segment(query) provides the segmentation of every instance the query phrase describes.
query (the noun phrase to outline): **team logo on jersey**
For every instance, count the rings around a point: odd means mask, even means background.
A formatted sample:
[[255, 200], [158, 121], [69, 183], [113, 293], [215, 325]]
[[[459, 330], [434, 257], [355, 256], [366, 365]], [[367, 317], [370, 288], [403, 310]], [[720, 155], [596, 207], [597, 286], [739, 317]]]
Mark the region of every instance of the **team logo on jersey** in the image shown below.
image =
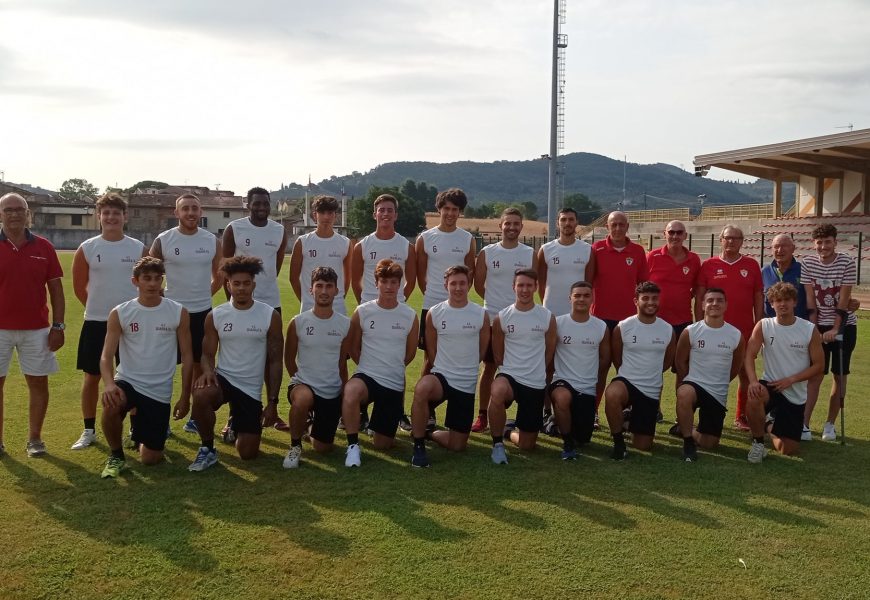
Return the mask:
[[684, 275], [688, 275], [690, 268], [687, 266], [683, 266], [682, 269], [682, 271]]
[[632, 257], [626, 257], [626, 264], [630, 267], [633, 263], [634, 262]]
[[741, 269], [740, 272], [741, 276], [745, 278], [748, 276], [748, 270], [744, 269]]
[[201, 247], [196, 250], [195, 249], [195, 254], [211, 254], [210, 250], [206, 248]]
[[401, 324], [400, 322], [396, 322], [395, 324], [391, 326], [391, 329], [396, 330], [403, 330], [405, 329]]
[[122, 258], [120, 262], [123, 263], [135, 263], [136, 261], [137, 260], [133, 258], [128, 256], [123, 258]]
[[340, 253], [337, 251], [333, 250], [329, 252], [328, 257], [331, 258], [344, 258], [344, 256]]
[[467, 323], [462, 326], [462, 329], [476, 329], [476, 327], [470, 322], [465, 322]]
[[155, 331], [169, 332], [173, 332], [175, 330], [164, 323], [161, 323], [161, 324], [155, 327]]
[[724, 273], [723, 269], [722, 268], [718, 268], [716, 272], [716, 275], [723, 275]]
[[342, 337], [343, 337], [341, 333], [339, 331], [335, 330], [330, 330], [329, 332], [328, 330], [327, 336]]
[[259, 334], [263, 333], [263, 329], [255, 326], [256, 325], [252, 325], [246, 328], [246, 332], [251, 333], [255, 333]]

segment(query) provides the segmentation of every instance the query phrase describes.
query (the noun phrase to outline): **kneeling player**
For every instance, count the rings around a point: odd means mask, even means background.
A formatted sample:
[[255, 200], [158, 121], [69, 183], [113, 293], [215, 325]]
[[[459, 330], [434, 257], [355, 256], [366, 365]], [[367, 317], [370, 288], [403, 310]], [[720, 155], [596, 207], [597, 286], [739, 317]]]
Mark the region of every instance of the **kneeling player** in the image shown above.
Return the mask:
[[[684, 329], [677, 343], [675, 366], [678, 381], [677, 392], [677, 423], [672, 429], [672, 433], [679, 434], [683, 439], [683, 461], [694, 462], [697, 458], [696, 445], [704, 449], [712, 449], [718, 446], [725, 419], [729, 385], [743, 365], [744, 343], [740, 331], [724, 320], [727, 303], [724, 290], [717, 288], [707, 288], [703, 296], [703, 308], [704, 320], [696, 322]], [[698, 426], [693, 430], [694, 412], [697, 408], [699, 413]]]
[[611, 458], [622, 461], [627, 455], [623, 431], [624, 420], [623, 411], [631, 407], [629, 430], [632, 434], [632, 444], [637, 449], [648, 450], [652, 448], [663, 380], [662, 373], [672, 366], [675, 347], [673, 329], [667, 322], [657, 317], [660, 289], [656, 284], [647, 281], [637, 285], [635, 292], [637, 314], [621, 321], [613, 331], [611, 342], [613, 363], [617, 370], [617, 375], [605, 389], [605, 409], [614, 445]]
[[490, 328], [484, 308], [469, 301], [470, 271], [464, 264], [446, 268], [444, 279], [449, 299], [432, 306], [427, 312], [425, 322], [425, 338], [428, 363], [433, 365], [430, 373], [423, 375], [415, 387], [412, 409], [412, 420], [414, 451], [411, 463], [416, 467], [429, 467], [425, 444], [426, 428], [431, 410], [446, 400], [448, 403], [445, 424], [449, 431], [433, 431], [430, 438], [439, 445], [453, 451], [465, 450], [474, 416], [476, 386], [479, 364], [489, 344]]
[[[253, 459], [258, 455], [263, 425], [270, 426], [276, 421], [278, 397], [283, 373], [282, 357], [283, 341], [280, 316], [272, 307], [253, 298], [256, 285], [255, 277], [264, 271], [260, 258], [239, 255], [225, 260], [220, 269], [226, 280], [231, 300], [215, 308], [206, 316], [202, 360], [202, 374], [194, 384], [192, 416], [197, 425], [202, 444], [194, 461], [189, 467], [189, 471], [202, 471], [218, 462], [214, 441], [215, 412], [225, 403], [229, 403], [233, 429], [236, 435], [235, 445], [239, 455], [244, 460]], [[265, 412], [260, 400], [265, 374], [268, 403]]]
[[589, 314], [593, 298], [592, 285], [585, 281], [577, 281], [571, 287], [569, 293], [571, 313], [556, 317], [556, 327], [557, 331], [553, 381], [549, 388], [550, 396], [553, 405], [556, 421], [563, 439], [562, 460], [575, 460], [577, 456], [576, 445], [588, 443], [592, 435], [596, 416], [595, 403], [596, 387], [599, 381], [604, 381], [610, 364], [610, 336], [605, 322]]
[[348, 344], [350, 357], [358, 364], [357, 371], [345, 385], [342, 402], [342, 415], [348, 442], [345, 464], [348, 468], [361, 465], [361, 453], [358, 441], [361, 408], [373, 402], [374, 406], [368, 427], [373, 433], [373, 446], [379, 450], [390, 449], [395, 443], [395, 434], [403, 413], [405, 378], [405, 369], [415, 356], [419, 330], [418, 321], [414, 309], [399, 301], [399, 292], [402, 284], [403, 268], [388, 258], [378, 262], [373, 274], [378, 298], [358, 306], [351, 319]]
[[[170, 402], [176, 365], [177, 348], [181, 351], [182, 376], [180, 397], [174, 411], [176, 420], [186, 415], [189, 401], [192, 358], [188, 312], [179, 304], [161, 296], [165, 270], [161, 260], [145, 256], [135, 263], [132, 280], [138, 291], [138, 297], [118, 305], [109, 314], [106, 337], [100, 362], [100, 369], [104, 385], [102, 423], [103, 431], [111, 452], [102, 474], [102, 478], [117, 477], [126, 466], [122, 443], [122, 428], [125, 415], [134, 408], [138, 412], [133, 438], [139, 445], [140, 458], [143, 464], [154, 465], [162, 460], [170, 414]], [[113, 362], [117, 350], [121, 360], [113, 377]]]
[[310, 293], [314, 303], [313, 308], [299, 314], [288, 325], [285, 349], [285, 364], [291, 379], [289, 390], [291, 445], [282, 465], [288, 469], [298, 467], [302, 452], [302, 437], [308, 425], [309, 414], [314, 413], [310, 436], [313, 449], [318, 452], [331, 452], [341, 412], [341, 389], [347, 378], [347, 343], [350, 320], [344, 315], [334, 311], [333, 302], [339, 291], [337, 273], [330, 267], [321, 266], [312, 270]]
[[[803, 426], [803, 418], [807, 395], [807, 381], [823, 372], [824, 353], [819, 332], [812, 323], [795, 316], [794, 311], [797, 301], [797, 290], [791, 284], [780, 282], [770, 287], [767, 292], [768, 302], [776, 313], [776, 317], [763, 319], [756, 324], [748, 342], [744, 366], [750, 383], [747, 407], [752, 440], [748, 458], [749, 463], [760, 463], [767, 453], [764, 443], [764, 432], [770, 433], [773, 448], [785, 455], [794, 455], [798, 453]], [[761, 350], [764, 365], [763, 378], [758, 381], [754, 361]], [[766, 423], [765, 414], [772, 416], [772, 422]]]

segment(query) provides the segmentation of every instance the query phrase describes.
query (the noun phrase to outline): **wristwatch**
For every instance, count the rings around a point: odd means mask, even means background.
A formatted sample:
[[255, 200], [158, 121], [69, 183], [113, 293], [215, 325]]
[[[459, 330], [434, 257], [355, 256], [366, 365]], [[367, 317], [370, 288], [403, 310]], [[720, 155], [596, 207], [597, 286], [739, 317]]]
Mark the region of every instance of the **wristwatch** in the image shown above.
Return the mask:
[[51, 329], [62, 331], [66, 330], [65, 329], [65, 323], [61, 322], [53, 322], [51, 325]]

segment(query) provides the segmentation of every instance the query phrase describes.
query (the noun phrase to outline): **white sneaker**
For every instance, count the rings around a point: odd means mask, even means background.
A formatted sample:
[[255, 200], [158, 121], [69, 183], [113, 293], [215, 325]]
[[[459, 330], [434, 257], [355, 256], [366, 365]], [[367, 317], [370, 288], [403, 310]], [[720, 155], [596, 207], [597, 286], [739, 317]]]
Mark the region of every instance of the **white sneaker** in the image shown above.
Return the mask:
[[198, 453], [193, 463], [189, 465], [188, 470], [192, 472], [200, 472], [205, 470], [218, 463], [218, 458], [216, 449], [209, 450], [208, 448], [203, 446], [199, 448]]
[[747, 459], [749, 463], [756, 464], [760, 464], [767, 455], [767, 450], [763, 443], [759, 442], [753, 441], [750, 448]]
[[76, 442], [71, 446], [71, 450], [79, 450], [84, 449], [88, 447], [96, 441], [95, 429], [84, 429], [83, 432]]
[[812, 432], [810, 428], [806, 426], [804, 426], [802, 430], [801, 439], [801, 441], [812, 441]]
[[302, 453], [302, 446], [291, 446], [288, 451], [283, 461], [283, 469], [291, 469], [298, 468], [300, 460]]
[[497, 443], [493, 445], [491, 455], [491, 459], [494, 464], [508, 464], [508, 459], [505, 447], [503, 443]]
[[361, 450], [358, 444], [352, 444], [347, 447], [345, 465], [347, 467], [361, 467]]
[[823, 428], [823, 432], [821, 438], [824, 441], [836, 441], [837, 436], [835, 427], [833, 423], [826, 422]]

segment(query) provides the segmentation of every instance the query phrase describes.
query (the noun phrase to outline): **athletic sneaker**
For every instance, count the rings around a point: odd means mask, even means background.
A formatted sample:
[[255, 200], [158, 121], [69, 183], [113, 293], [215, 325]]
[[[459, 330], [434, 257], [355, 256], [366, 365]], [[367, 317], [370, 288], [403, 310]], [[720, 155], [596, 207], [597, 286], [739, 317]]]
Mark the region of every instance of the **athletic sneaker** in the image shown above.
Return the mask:
[[398, 427], [404, 431], [409, 432], [412, 430], [412, 426], [410, 422], [409, 418], [407, 414], [403, 414], [398, 423]]
[[432, 416], [431, 415], [427, 421], [426, 430], [427, 433], [430, 433], [434, 432], [437, 428], [437, 421], [435, 417]]
[[208, 449], [207, 447], [201, 446], [195, 459], [194, 462], [189, 465], [188, 470], [192, 472], [201, 472], [214, 465], [218, 462], [218, 458], [216, 449]]
[[515, 430], [517, 426], [516, 425], [516, 419], [508, 419], [505, 424], [505, 428], [503, 432], [503, 437], [509, 437], [511, 432]]
[[556, 423], [555, 418], [551, 413], [545, 419], [541, 430], [543, 433], [552, 437], [561, 437], [558, 427]]
[[170, 438], [173, 434], [171, 428], [171, 426], [167, 426], [166, 437], [166, 439]]
[[125, 449], [134, 450], [138, 449], [139, 445], [140, 444], [133, 439], [133, 433], [131, 429], [127, 435], [124, 439], [122, 444]]
[[369, 428], [369, 423], [370, 419], [368, 414], [367, 407], [362, 409], [360, 413], [360, 422], [359, 431], [367, 431]]
[[183, 427], [183, 431], [189, 433], [198, 434], [198, 429], [195, 420], [191, 418], [187, 421]]
[[628, 454], [627, 447], [623, 445], [614, 445], [610, 456], [612, 460], [621, 461], [627, 458]]
[[40, 457], [46, 454], [46, 446], [44, 442], [40, 439], [35, 439], [27, 442], [26, 446], [26, 450], [28, 457]]
[[598, 431], [601, 429], [600, 422], [598, 414], [596, 414], [594, 419], [593, 428], [594, 431]]
[[279, 431], [289, 431], [290, 428], [288, 424], [279, 417], [278, 417], [273, 427]]
[[291, 469], [298, 468], [302, 452], [302, 446], [291, 446], [288, 451], [282, 463], [284, 469]]
[[495, 464], [508, 464], [507, 452], [503, 443], [497, 443], [493, 445], [491, 455], [492, 462]]
[[837, 437], [835, 427], [833, 423], [827, 422], [824, 425], [822, 435], [821, 437], [822, 441], [835, 441]]
[[84, 429], [83, 432], [76, 442], [71, 446], [71, 450], [79, 450], [84, 449], [88, 447], [96, 441], [95, 429]]
[[564, 461], [572, 461], [576, 460], [578, 456], [577, 452], [575, 448], [568, 449], [563, 449], [561, 453], [561, 459]]
[[802, 430], [801, 439], [801, 441], [812, 441], [812, 432], [810, 428], [806, 426], [804, 426]]
[[756, 464], [760, 464], [767, 455], [768, 452], [763, 443], [759, 442], [753, 441], [750, 448], [747, 459], [749, 463]]
[[428, 458], [427, 453], [425, 448], [414, 448], [413, 455], [411, 461], [411, 466], [419, 468], [426, 468], [430, 466], [430, 463]]
[[750, 431], [750, 427], [747, 420], [745, 416], [743, 416], [734, 420], [733, 427], [740, 431]]
[[471, 432], [478, 433], [484, 432], [488, 427], [488, 416], [484, 413], [479, 413], [471, 428]]
[[664, 422], [664, 418], [663, 413], [659, 410], [658, 412], [657, 410], [656, 422], [658, 423], [662, 423]]
[[232, 423], [231, 418], [221, 431], [221, 434], [223, 442], [231, 445], [235, 443], [236, 439], [236, 434], [232, 427]]
[[682, 434], [680, 427], [678, 423], [675, 423], [669, 428], [668, 433], [669, 435], [681, 438], [683, 437]]
[[107, 461], [105, 466], [101, 474], [101, 478], [117, 478], [126, 468], [126, 463], [125, 459], [112, 456], [110, 456]]
[[352, 444], [347, 447], [346, 453], [345, 466], [348, 467], [361, 467], [361, 450], [359, 444]]
[[683, 449], [683, 453], [682, 457], [684, 462], [696, 462], [698, 458], [697, 453], [696, 445], [692, 445], [691, 447]]

